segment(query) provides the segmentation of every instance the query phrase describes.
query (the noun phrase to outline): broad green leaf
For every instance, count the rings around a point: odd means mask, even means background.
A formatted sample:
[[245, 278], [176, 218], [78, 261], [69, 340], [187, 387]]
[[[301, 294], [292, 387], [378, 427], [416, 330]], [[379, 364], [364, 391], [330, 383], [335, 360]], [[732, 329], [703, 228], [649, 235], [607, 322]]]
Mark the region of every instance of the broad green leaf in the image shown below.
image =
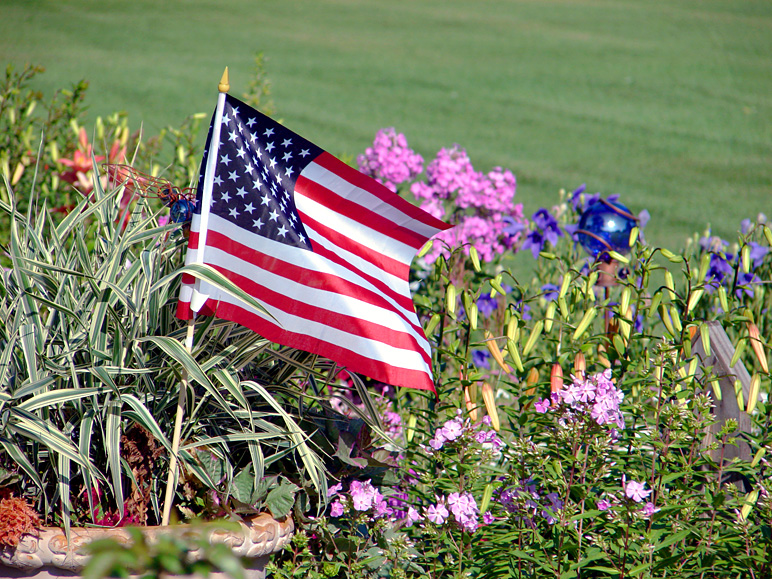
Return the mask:
[[280, 520], [289, 514], [294, 504], [295, 493], [300, 489], [296, 485], [282, 480], [279, 486], [271, 490], [266, 497], [265, 504], [270, 511], [273, 517]]

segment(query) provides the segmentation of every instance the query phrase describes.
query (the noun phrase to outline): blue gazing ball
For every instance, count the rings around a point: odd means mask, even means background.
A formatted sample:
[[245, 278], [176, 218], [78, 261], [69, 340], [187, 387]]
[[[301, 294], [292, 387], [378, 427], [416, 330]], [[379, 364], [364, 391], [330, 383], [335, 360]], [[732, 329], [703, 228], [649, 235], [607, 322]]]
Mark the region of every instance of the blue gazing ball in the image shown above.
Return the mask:
[[637, 223], [636, 217], [621, 203], [600, 199], [587, 208], [581, 216], [576, 234], [578, 241], [590, 255], [595, 256], [604, 251], [615, 251], [623, 254], [630, 251], [630, 233]]
[[184, 198], [181, 198], [172, 204], [170, 211], [170, 216], [172, 222], [179, 223], [184, 223], [191, 220], [194, 208], [194, 202]]

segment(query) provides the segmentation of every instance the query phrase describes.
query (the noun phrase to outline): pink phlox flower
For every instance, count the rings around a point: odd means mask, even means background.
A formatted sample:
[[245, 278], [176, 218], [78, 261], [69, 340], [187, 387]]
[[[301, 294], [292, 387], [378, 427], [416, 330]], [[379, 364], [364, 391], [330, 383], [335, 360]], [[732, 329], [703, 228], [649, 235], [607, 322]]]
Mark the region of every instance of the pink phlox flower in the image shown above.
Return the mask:
[[596, 387], [592, 377], [574, 384], [577, 389], [577, 397], [580, 402], [590, 402], [594, 400], [596, 396]]
[[550, 405], [550, 399], [541, 399], [535, 403], [534, 407], [538, 413], [547, 413], [549, 409]]
[[449, 516], [450, 514], [449, 512], [443, 503], [438, 501], [438, 503], [425, 508], [425, 517], [432, 522], [437, 525], [442, 525]]
[[344, 511], [344, 507], [340, 500], [336, 500], [331, 506], [330, 517], [339, 517], [343, 515]]
[[652, 502], [646, 502], [641, 510], [641, 514], [646, 518], [650, 517], [656, 512], [660, 510], [656, 508]]
[[462, 493], [451, 493], [448, 497], [447, 501], [456, 521], [465, 529], [470, 532], [474, 532], [477, 528], [478, 522], [479, 509], [473, 496], [467, 492]]
[[634, 481], [628, 481], [625, 485], [625, 495], [629, 498], [636, 502], [641, 502], [649, 496], [652, 490], [645, 490], [645, 483], [642, 483]]
[[579, 402], [579, 395], [580, 397], [579, 389], [576, 384], [576, 381], [570, 385], [559, 392], [560, 397], [563, 402], [568, 405], [572, 406]]
[[456, 417], [445, 422], [441, 428], [440, 431], [445, 441], [452, 441], [457, 439], [463, 435], [465, 426], [464, 421], [460, 416], [456, 416]]
[[609, 501], [605, 499], [601, 499], [601, 500], [597, 502], [597, 508], [601, 511], [605, 511], [609, 509], [611, 505]]
[[359, 481], [352, 481], [349, 491], [351, 496], [354, 509], [361, 511], [367, 511], [384, 498], [381, 494], [368, 480], [363, 483]]
[[338, 483], [328, 488], [327, 495], [328, 498], [330, 498], [341, 492], [343, 487], [342, 483]]
[[374, 507], [374, 517], [378, 518], [385, 517], [389, 517], [394, 514], [394, 510], [389, 506], [387, 500], [382, 499], [375, 502]]
[[475, 435], [475, 441], [483, 445], [491, 445], [494, 450], [499, 450], [503, 445], [504, 447], [504, 442], [499, 438], [497, 434], [493, 429], [489, 431], [478, 431]]
[[392, 438], [397, 438], [401, 435], [403, 430], [401, 417], [398, 413], [391, 411], [387, 411], [383, 417], [383, 422], [387, 434]]
[[491, 512], [492, 511], [486, 511], [483, 515], [483, 524], [488, 525], [489, 525], [494, 522], [495, 518]]
[[357, 158], [360, 171], [374, 178], [395, 192], [400, 184], [411, 180], [418, 176], [423, 170], [423, 158], [408, 147], [407, 140], [403, 134], [397, 133], [394, 128], [386, 128], [378, 131], [372, 147], [367, 148], [364, 154]]
[[423, 519], [423, 518], [417, 510], [411, 506], [409, 506], [405, 518], [405, 522], [406, 520], [405, 526], [410, 527], [415, 523]]

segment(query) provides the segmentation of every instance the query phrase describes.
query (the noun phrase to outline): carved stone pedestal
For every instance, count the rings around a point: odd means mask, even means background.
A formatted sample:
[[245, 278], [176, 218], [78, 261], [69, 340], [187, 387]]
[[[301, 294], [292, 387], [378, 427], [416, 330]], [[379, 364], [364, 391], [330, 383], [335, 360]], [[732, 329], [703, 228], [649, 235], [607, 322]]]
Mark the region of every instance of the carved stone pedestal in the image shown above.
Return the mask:
[[[0, 577], [33, 577], [37, 579], [64, 578], [77, 577], [87, 562], [88, 556], [84, 546], [96, 539], [112, 538], [120, 542], [130, 543], [130, 535], [123, 528], [72, 528], [69, 543], [61, 528], [43, 528], [37, 536], [25, 535], [16, 549], [5, 548], [0, 551]], [[152, 544], [162, 535], [171, 535], [183, 539], [195, 539], [206, 536], [210, 543], [222, 543], [228, 545], [237, 556], [250, 558], [251, 563], [247, 569], [246, 578], [251, 579], [263, 579], [270, 554], [277, 551], [291, 540], [295, 525], [290, 517], [278, 522], [267, 514], [260, 514], [239, 523], [240, 530], [225, 530], [215, 522], [193, 526], [185, 525], [146, 527], [141, 529], [148, 542]], [[229, 579], [225, 573], [214, 572], [209, 575], [212, 579]], [[200, 550], [192, 550], [189, 555], [193, 561], [201, 557]]]

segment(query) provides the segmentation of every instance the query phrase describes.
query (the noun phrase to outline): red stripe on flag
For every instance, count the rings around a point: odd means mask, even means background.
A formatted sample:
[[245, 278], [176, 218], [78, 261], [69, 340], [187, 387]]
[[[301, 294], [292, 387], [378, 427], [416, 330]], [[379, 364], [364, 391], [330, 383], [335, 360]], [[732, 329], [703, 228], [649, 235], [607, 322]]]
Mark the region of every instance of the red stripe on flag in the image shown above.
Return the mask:
[[366, 190], [381, 200], [395, 207], [413, 219], [441, 231], [445, 230], [453, 226], [434, 217], [393, 192], [385, 186], [355, 169], [326, 152], [322, 152], [314, 161], [314, 162], [359, 188]]
[[[397, 224], [391, 220], [374, 211], [365, 208], [361, 205], [345, 198], [318, 183], [312, 181], [301, 174], [297, 180], [295, 188], [295, 195], [301, 195], [326, 207], [331, 210], [372, 230], [418, 250], [428, 240], [425, 236]], [[389, 192], [393, 197], [398, 194]]]
[[410, 264], [405, 264], [382, 253], [368, 247], [333, 229], [322, 224], [306, 214], [299, 211], [304, 226], [313, 230], [336, 246], [341, 248], [360, 257], [389, 274], [400, 278], [406, 280], [409, 275]]
[[[228, 254], [262, 269], [312, 289], [353, 298], [388, 311], [398, 316], [417, 333], [423, 336], [423, 330], [409, 319], [404, 312], [396, 308], [381, 295], [335, 275], [322, 273], [304, 268], [281, 259], [258, 252], [214, 230], [209, 229], [207, 240], [208, 247], [218, 248]], [[299, 294], [289, 297], [278, 293], [235, 272], [231, 272], [219, 266], [214, 266], [241, 288], [262, 302], [276, 306], [280, 310], [305, 318], [324, 322], [346, 331], [346, 324], [352, 324], [356, 318], [340, 314], [351, 319], [336, 325], [328, 322], [320, 316], [330, 316], [329, 310], [308, 305], [303, 300], [304, 296]], [[414, 343], [412, 348], [420, 348], [416, 340], [411, 337]], [[378, 336], [380, 330], [370, 336]], [[413, 311], [411, 302], [409, 311]]]
[[348, 360], [351, 367], [355, 367], [356, 371], [384, 383], [435, 392], [434, 384], [429, 373], [419, 370], [401, 368], [361, 355], [355, 351], [344, 348], [339, 345], [321, 340], [301, 333], [284, 330], [257, 315], [234, 304], [219, 302], [216, 309], [216, 315], [221, 318], [233, 321], [251, 329], [269, 340], [333, 359]]

